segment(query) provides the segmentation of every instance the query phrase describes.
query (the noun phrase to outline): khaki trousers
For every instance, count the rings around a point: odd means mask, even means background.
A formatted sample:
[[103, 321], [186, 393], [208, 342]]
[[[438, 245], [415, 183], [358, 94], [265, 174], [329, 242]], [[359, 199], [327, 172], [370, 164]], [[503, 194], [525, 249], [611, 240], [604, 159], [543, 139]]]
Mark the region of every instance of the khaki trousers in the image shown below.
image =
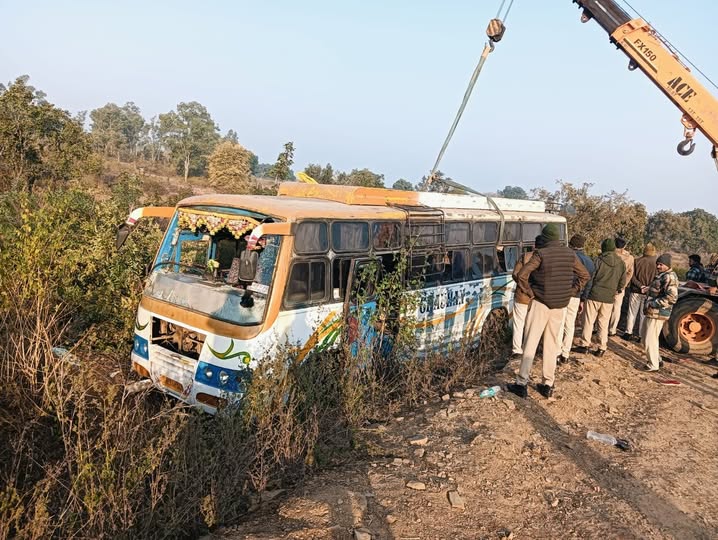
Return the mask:
[[653, 370], [658, 370], [660, 366], [659, 338], [665, 321], [663, 320], [644, 317], [641, 329], [641, 337], [648, 362], [648, 367]]
[[637, 320], [638, 323], [638, 334], [640, 334], [643, 316], [642, 310], [646, 297], [646, 295], [638, 293], [631, 293], [629, 300], [629, 307], [626, 326], [626, 332], [630, 334], [634, 334], [634, 327]]
[[625, 288], [622, 292], [616, 295], [614, 300], [612, 313], [611, 314], [609, 326], [609, 334], [613, 335], [617, 333], [618, 325], [620, 319], [622, 306], [625, 294]]
[[535, 355], [539, 342], [543, 336], [543, 367], [542, 378], [543, 384], [554, 386], [556, 360], [558, 353], [559, 335], [565, 315], [566, 308], [550, 309], [544, 304], [534, 299], [531, 304], [527, 315], [523, 346], [523, 356], [517, 380], [517, 384], [526, 385], [530, 378], [530, 374]]
[[586, 300], [585, 305], [584, 317], [581, 341], [581, 345], [587, 347], [591, 347], [591, 341], [594, 324], [597, 320], [600, 344], [599, 345], [600, 350], [606, 351], [608, 344], [608, 337], [609, 323], [613, 308], [613, 304], [600, 302], [593, 300]]
[[515, 354], [523, 354], [523, 346], [522, 348], [525, 326], [525, 322], [529, 306], [530, 305], [514, 302], [513, 311], [513, 328], [512, 351]]
[[567, 358], [570, 356], [570, 351], [573, 345], [573, 341], [575, 330], [576, 317], [580, 306], [580, 298], [576, 297], [571, 299], [566, 309], [565, 324], [564, 322], [563, 331], [560, 335], [561, 355]]

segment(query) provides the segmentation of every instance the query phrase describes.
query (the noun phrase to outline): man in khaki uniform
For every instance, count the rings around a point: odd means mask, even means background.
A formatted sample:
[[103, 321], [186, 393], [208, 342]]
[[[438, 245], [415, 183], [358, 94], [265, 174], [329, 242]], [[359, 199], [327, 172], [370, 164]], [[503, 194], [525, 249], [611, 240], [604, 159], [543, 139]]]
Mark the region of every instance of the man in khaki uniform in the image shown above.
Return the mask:
[[[626, 270], [626, 284], [630, 284], [634, 271], [634, 265], [635, 261], [634, 257], [629, 251], [625, 249], [626, 240], [619, 236], [615, 238], [616, 253], [624, 263]], [[621, 314], [623, 302], [625, 294], [625, 288], [621, 292], [616, 295], [610, 320], [608, 336], [612, 336], [616, 335]]]
[[594, 324], [598, 320], [598, 329], [600, 341], [599, 349], [592, 352], [597, 356], [602, 357], [607, 349], [609, 324], [615, 298], [624, 288], [626, 283], [626, 272], [625, 265], [620, 257], [615, 252], [615, 241], [609, 238], [603, 241], [601, 245], [602, 253], [596, 260], [595, 270], [592, 279], [592, 284], [585, 304], [582, 335], [580, 341], [580, 345], [574, 348], [574, 352], [585, 354], [589, 352]]
[[537, 386], [537, 390], [545, 397], [550, 397], [553, 393], [556, 364], [559, 348], [559, 335], [569, 300], [579, 292], [588, 281], [590, 276], [571, 248], [561, 244], [558, 227], [554, 224], [547, 224], [542, 231], [547, 243], [543, 248], [536, 250], [531, 258], [523, 267], [518, 275], [517, 287], [532, 300], [527, 317], [522, 360], [516, 383], [507, 385], [507, 390], [523, 398], [527, 397], [527, 387], [533, 362], [540, 339], [543, 337], [543, 368], [542, 383]]

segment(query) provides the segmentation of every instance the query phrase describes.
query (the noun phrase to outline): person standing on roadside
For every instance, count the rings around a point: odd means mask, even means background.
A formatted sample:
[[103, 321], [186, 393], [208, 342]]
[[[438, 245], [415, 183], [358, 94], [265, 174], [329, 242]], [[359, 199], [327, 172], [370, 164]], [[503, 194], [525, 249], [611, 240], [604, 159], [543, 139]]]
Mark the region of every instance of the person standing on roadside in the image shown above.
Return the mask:
[[609, 238], [603, 241], [601, 245], [602, 254], [596, 259], [595, 271], [592, 277], [592, 284], [585, 303], [582, 335], [580, 341], [580, 345], [574, 348], [574, 352], [584, 354], [590, 351], [592, 333], [595, 321], [597, 321], [600, 342], [599, 349], [591, 352], [599, 357], [604, 355], [608, 345], [609, 324], [616, 295], [622, 291], [626, 283], [626, 274], [625, 265], [622, 260], [615, 252], [615, 241]]
[[[626, 271], [626, 279], [625, 283], [629, 284], [633, 276], [635, 260], [634, 256], [625, 248], [626, 240], [620, 236], [616, 236], [615, 241], [616, 253], [624, 263]], [[613, 306], [613, 310], [610, 319], [608, 336], [615, 336], [617, 333], [619, 320], [620, 320], [625, 293], [625, 289], [616, 295]]]
[[[516, 359], [523, 356], [523, 341], [525, 326], [525, 321], [531, 299], [528, 295], [522, 292], [517, 285], [514, 294], [513, 319], [512, 358]], [[531, 259], [534, 251], [527, 251], [517, 263], [512, 273], [512, 277], [517, 283], [518, 274], [523, 266]], [[545, 239], [541, 234], [535, 238], [535, 249], [539, 249], [545, 246]]]
[[690, 267], [686, 274], [686, 281], [692, 281], [696, 283], [705, 283], [709, 280], [706, 275], [705, 269], [701, 263], [701, 259], [700, 255], [696, 254], [689, 255], [689, 265]]
[[[626, 324], [626, 328], [622, 337], [626, 340], [640, 342], [640, 332], [643, 316], [643, 307], [646, 298], [645, 294], [641, 292], [644, 287], [649, 287], [655, 278], [657, 272], [656, 267], [656, 248], [650, 242], [644, 247], [643, 256], [635, 260], [634, 273], [630, 281], [630, 286], [629, 307]], [[634, 327], [638, 328], [634, 333]]]
[[[591, 287], [591, 280], [589, 279], [588, 283], [570, 299], [569, 303], [566, 309], [566, 316], [562, 334], [560, 337], [561, 351], [557, 361], [559, 365], [567, 363], [570, 358], [570, 353], [573, 343], [576, 319], [580, 312], [580, 307]], [[589, 275], [593, 274], [595, 270], [595, 265], [589, 256], [584, 253], [585, 239], [581, 234], [574, 234], [569, 241], [569, 246], [573, 249], [576, 256], [585, 268]]]
[[669, 319], [672, 309], [678, 298], [678, 277], [671, 267], [672, 263], [671, 254], [665, 253], [657, 258], [656, 263], [657, 274], [650, 287], [642, 287], [642, 292], [647, 296], [644, 306], [644, 318], [641, 329], [641, 336], [648, 362], [645, 367], [645, 371], [659, 371], [661, 362], [659, 347], [659, 338], [665, 321]]
[[558, 225], [548, 224], [541, 230], [546, 242], [544, 247], [535, 251], [530, 260], [526, 263], [518, 274], [517, 286], [532, 300], [527, 316], [522, 360], [516, 383], [507, 385], [507, 390], [523, 398], [527, 397], [527, 386], [539, 341], [543, 336], [543, 368], [542, 383], [537, 385], [537, 389], [546, 399], [553, 394], [556, 363], [558, 354], [559, 334], [565, 315], [566, 307], [573, 296], [585, 286], [590, 276], [571, 248], [561, 245]]

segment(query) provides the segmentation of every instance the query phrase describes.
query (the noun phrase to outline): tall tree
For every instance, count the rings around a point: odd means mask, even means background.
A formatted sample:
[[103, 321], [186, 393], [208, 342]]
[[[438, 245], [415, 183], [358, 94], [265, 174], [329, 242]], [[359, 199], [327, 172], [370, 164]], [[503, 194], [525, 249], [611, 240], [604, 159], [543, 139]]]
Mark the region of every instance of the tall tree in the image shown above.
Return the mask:
[[138, 154], [141, 139], [145, 124], [145, 121], [141, 114], [140, 108], [132, 102], [128, 102], [122, 108], [123, 119], [121, 128], [122, 138], [122, 144], [130, 159], [136, 159]]
[[497, 192], [497, 195], [500, 197], [525, 200], [529, 198], [527, 193], [522, 187], [518, 186], [505, 186], [505, 188]]
[[285, 143], [284, 150], [279, 154], [276, 162], [269, 171], [269, 175], [277, 180], [294, 180], [294, 175], [291, 169], [291, 165], [293, 164], [294, 146], [292, 141]]
[[249, 192], [251, 177], [251, 169], [250, 165], [252, 153], [240, 145], [229, 141], [225, 141], [217, 145], [217, 146], [209, 158], [209, 180], [218, 188], [236, 193], [245, 193]]
[[323, 167], [317, 164], [310, 164], [303, 170], [306, 174], [314, 179], [321, 184], [334, 184], [334, 171], [330, 163], [328, 163]]
[[173, 159], [177, 160], [179, 169], [183, 172], [186, 181], [192, 168], [200, 174], [204, 172], [207, 158], [220, 139], [219, 128], [213, 120], [205, 107], [199, 103], [194, 101], [187, 103], [179, 103], [176, 110], [160, 115], [159, 119], [162, 136], [170, 151]]
[[402, 179], [399, 179], [393, 184], [392, 189], [399, 190], [409, 191], [413, 191], [414, 189], [412, 183], [405, 179], [401, 178]]
[[235, 130], [231, 129], [230, 129], [222, 139], [223, 141], [227, 141], [235, 144], [239, 144], [239, 141], [238, 136]]
[[429, 177], [424, 175], [416, 187], [416, 191], [426, 191], [444, 193], [448, 193], [453, 191], [454, 189], [440, 181], [444, 179], [453, 180], [449, 177], [447, 177], [442, 171], [436, 171], [433, 181], [429, 184]]
[[45, 94], [28, 85], [29, 77], [23, 75], [7, 86], [0, 85], [0, 185], [4, 188], [25, 188], [30, 192], [38, 181], [47, 180], [53, 183], [64, 182], [89, 170], [92, 152], [89, 138], [78, 120], [71, 117], [69, 113], [54, 106], [45, 99]]
[[151, 118], [151, 120], [145, 124], [142, 134], [142, 144], [145, 157], [147, 159], [154, 163], [161, 160], [163, 155], [163, 139], [158, 118], [156, 116]]
[[354, 169], [349, 173], [341, 172], [337, 174], [336, 181], [337, 184], [370, 187], [384, 187], [384, 175], [375, 173], [365, 168], [363, 169]]
[[642, 249], [644, 242], [644, 234], [648, 220], [645, 206], [631, 199], [627, 194], [613, 191], [604, 195], [595, 195], [590, 192], [592, 184], [587, 183], [577, 186], [568, 182], [558, 181], [559, 188], [554, 193], [543, 188], [532, 190], [533, 197], [559, 206], [561, 214], [566, 216], [570, 233], [580, 233], [586, 237], [586, 248], [588, 252], [598, 253], [602, 240], [620, 234], [628, 240], [628, 249], [637, 250]]

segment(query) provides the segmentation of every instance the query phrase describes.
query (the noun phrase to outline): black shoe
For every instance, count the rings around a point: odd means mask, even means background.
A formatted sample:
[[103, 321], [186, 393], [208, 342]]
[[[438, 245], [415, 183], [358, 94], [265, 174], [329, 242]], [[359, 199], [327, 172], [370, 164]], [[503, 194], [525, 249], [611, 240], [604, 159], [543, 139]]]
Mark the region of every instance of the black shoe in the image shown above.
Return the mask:
[[526, 398], [528, 394], [526, 385], [516, 384], [507, 384], [506, 388], [508, 392], [510, 392], [522, 398]]
[[563, 365], [569, 363], [570, 359], [570, 358], [566, 356], [561, 355], [557, 357], [557, 364], [559, 365]]
[[522, 359], [523, 355], [522, 353], [512, 353], [511, 358], [513, 360]]
[[718, 379], [718, 372], [716, 372], [716, 373], [712, 375], [712, 378]]
[[545, 384], [538, 384], [536, 388], [539, 393], [543, 396], [548, 399], [549, 398], [553, 395], [553, 387]]
[[591, 352], [591, 353], [597, 357], [603, 357], [605, 353], [605, 350], [601, 350], [599, 349]]
[[641, 343], [641, 337], [638, 335], [633, 335], [632, 338], [633, 341], [637, 343]]
[[571, 349], [572, 352], [575, 352], [581, 354], [587, 354], [589, 351], [588, 347], [584, 346], [576, 346]]
[[623, 334], [622, 334], [621, 338], [627, 341], [631, 341], [633, 340], [633, 336], [631, 334], [625, 333]]

